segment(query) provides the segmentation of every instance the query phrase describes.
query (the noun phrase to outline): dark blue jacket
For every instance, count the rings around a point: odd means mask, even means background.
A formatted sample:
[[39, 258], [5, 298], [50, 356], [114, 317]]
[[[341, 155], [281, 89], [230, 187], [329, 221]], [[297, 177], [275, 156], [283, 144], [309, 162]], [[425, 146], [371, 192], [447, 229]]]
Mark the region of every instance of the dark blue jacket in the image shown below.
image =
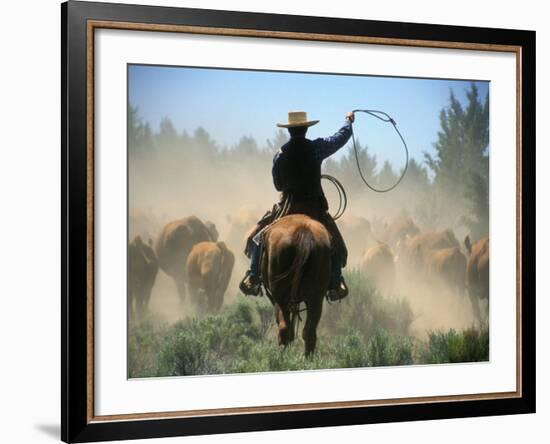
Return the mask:
[[324, 195], [321, 185], [321, 165], [323, 160], [337, 151], [346, 144], [351, 136], [352, 130], [351, 125], [348, 120], [333, 136], [311, 140], [304, 137], [293, 137], [274, 155], [272, 174], [275, 188], [279, 191], [291, 194], [295, 200], [309, 200], [318, 198]]

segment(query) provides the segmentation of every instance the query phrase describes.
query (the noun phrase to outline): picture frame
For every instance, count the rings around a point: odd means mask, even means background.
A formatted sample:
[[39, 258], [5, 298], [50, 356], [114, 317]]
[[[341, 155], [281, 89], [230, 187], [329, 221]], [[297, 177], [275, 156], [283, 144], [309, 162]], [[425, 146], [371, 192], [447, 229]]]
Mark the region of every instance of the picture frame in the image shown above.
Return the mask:
[[[62, 314], [61, 435], [64, 442], [83, 442], [332, 426], [527, 413], [535, 413], [535, 82], [535, 32], [529, 31], [480, 28], [287, 15], [69, 1], [61, 5], [62, 113], [62, 277]], [[506, 53], [515, 55], [516, 195], [504, 197], [516, 201], [516, 254], [510, 258], [516, 271], [515, 370], [516, 390], [504, 392], [356, 400], [154, 412], [138, 411], [128, 414], [96, 415], [95, 342], [96, 309], [93, 296], [100, 277], [94, 273], [96, 188], [101, 177], [94, 168], [96, 157], [94, 142], [97, 136], [94, 80], [95, 56], [94, 35], [100, 28], [139, 33], [145, 38], [153, 32], [202, 36], [234, 37], [307, 42], [322, 42], [400, 47], [411, 49], [464, 50], [489, 54]]]

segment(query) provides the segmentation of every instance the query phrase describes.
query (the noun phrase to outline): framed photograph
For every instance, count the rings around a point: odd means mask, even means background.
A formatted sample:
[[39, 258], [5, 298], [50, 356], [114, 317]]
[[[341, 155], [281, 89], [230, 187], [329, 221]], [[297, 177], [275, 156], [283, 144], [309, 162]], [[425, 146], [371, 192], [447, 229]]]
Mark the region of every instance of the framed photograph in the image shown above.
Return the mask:
[[66, 443], [526, 413], [535, 412], [535, 32], [527, 31], [68, 1], [62, 5], [62, 438]]

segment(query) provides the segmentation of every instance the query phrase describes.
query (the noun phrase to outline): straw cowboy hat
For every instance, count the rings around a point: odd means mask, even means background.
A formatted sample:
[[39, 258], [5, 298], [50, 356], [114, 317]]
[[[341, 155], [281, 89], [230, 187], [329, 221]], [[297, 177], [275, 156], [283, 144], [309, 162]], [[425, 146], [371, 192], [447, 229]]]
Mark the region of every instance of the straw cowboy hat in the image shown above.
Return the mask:
[[301, 127], [303, 126], [308, 127], [317, 124], [320, 120], [314, 120], [308, 121], [307, 117], [307, 113], [302, 111], [294, 111], [288, 113], [288, 123], [277, 123], [277, 126], [282, 128]]

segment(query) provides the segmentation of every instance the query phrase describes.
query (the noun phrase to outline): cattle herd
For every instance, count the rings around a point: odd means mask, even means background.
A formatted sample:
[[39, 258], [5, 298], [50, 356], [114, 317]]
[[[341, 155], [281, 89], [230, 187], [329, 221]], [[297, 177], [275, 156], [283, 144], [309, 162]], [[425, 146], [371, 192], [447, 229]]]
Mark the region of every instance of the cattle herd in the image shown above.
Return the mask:
[[[358, 268], [383, 295], [392, 295], [397, 291], [405, 296], [408, 286], [427, 286], [451, 293], [457, 298], [469, 298], [473, 315], [479, 324], [488, 321], [489, 275], [489, 237], [473, 241], [467, 236], [461, 244], [452, 230], [422, 231], [411, 217], [401, 216], [387, 222], [377, 219], [368, 220], [360, 216], [346, 215], [337, 222], [349, 248], [349, 266]], [[146, 314], [154, 285], [160, 272], [164, 273], [173, 281], [179, 300], [183, 303], [188, 298], [199, 313], [218, 313], [224, 302], [224, 296], [232, 279], [239, 279], [248, 263], [242, 252], [247, 232], [253, 227], [259, 215], [248, 209], [239, 211], [225, 220], [225, 243], [218, 240], [219, 234], [214, 223], [190, 216], [160, 225], [147, 220], [143, 212], [130, 211], [130, 241], [128, 247], [128, 290], [130, 318], [139, 319]]]
[[235, 258], [224, 242], [218, 241], [218, 233], [214, 224], [208, 221], [204, 222], [194, 215], [165, 224], [160, 232], [154, 245], [151, 238], [147, 244], [138, 233], [129, 244], [128, 266], [129, 300], [129, 309], [131, 314], [140, 317], [144, 315], [148, 305], [159, 268], [173, 280], [180, 300], [184, 302], [188, 293], [191, 300], [199, 312], [209, 311], [216, 314], [222, 306], [224, 294], [227, 288], [233, 269]]
[[[410, 217], [401, 217], [386, 225], [371, 238], [374, 244], [368, 247], [360, 259], [361, 271], [383, 292], [390, 294], [394, 291], [395, 285], [399, 284], [400, 291], [406, 293], [409, 287], [429, 289], [433, 292], [450, 292], [460, 300], [467, 295], [470, 300], [475, 320], [480, 324], [488, 320], [489, 282], [489, 237], [483, 237], [472, 245], [469, 235], [464, 240], [464, 245], [460, 244], [451, 229], [427, 231], [421, 231]], [[487, 302], [484, 311], [480, 305], [481, 301]]]

